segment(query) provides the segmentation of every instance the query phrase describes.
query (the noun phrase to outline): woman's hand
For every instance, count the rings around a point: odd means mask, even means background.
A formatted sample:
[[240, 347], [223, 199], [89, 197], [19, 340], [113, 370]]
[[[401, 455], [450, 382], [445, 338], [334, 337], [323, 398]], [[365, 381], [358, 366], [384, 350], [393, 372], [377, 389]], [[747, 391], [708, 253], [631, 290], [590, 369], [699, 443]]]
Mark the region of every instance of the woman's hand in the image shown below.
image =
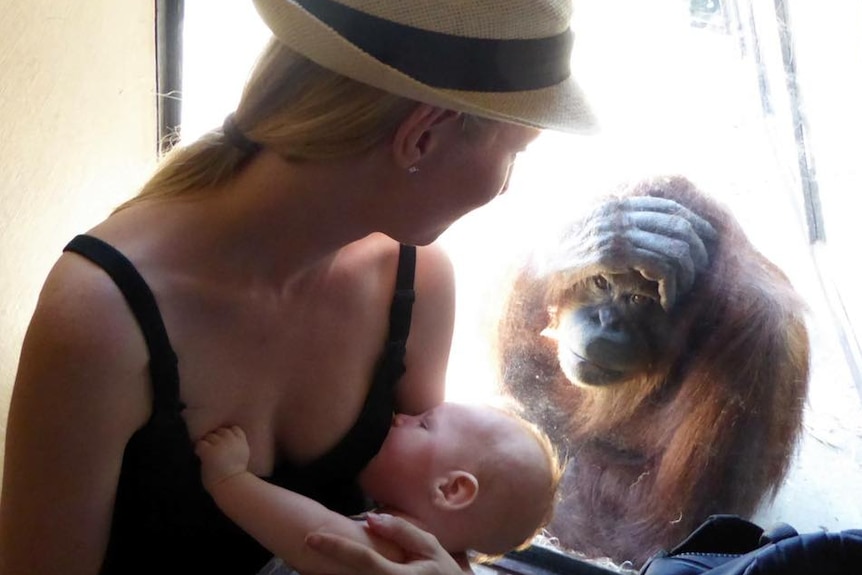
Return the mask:
[[405, 520], [391, 515], [369, 513], [367, 519], [368, 527], [373, 534], [396, 544], [402, 548], [408, 557], [405, 563], [397, 563], [387, 559], [369, 547], [330, 533], [316, 532], [307, 536], [306, 543], [308, 547], [341, 564], [347, 572], [351, 572], [357, 575], [461, 575], [472, 572], [466, 557], [462, 556], [457, 560], [442, 547], [434, 536], [424, 531]]

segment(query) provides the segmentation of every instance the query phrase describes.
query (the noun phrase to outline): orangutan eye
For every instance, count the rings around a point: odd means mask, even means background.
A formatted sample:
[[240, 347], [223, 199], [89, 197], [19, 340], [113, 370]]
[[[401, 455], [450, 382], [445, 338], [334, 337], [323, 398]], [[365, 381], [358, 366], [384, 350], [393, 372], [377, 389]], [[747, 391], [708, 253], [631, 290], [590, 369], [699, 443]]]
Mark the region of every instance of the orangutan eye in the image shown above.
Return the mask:
[[597, 275], [592, 278], [593, 284], [599, 289], [603, 291], [608, 289], [608, 283], [606, 279], [601, 275]]
[[630, 297], [630, 301], [633, 305], [638, 306], [645, 306], [650, 304], [655, 300], [648, 296], [641, 294], [632, 294]]

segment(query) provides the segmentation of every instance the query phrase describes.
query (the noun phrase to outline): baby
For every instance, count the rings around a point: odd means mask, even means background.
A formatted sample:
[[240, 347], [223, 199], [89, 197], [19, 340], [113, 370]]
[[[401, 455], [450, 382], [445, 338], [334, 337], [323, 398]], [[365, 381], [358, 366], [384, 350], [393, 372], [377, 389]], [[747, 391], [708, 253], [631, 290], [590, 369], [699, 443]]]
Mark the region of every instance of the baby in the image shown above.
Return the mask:
[[[488, 555], [498, 555], [527, 544], [551, 517], [562, 468], [548, 440], [530, 424], [500, 409], [484, 406], [444, 403], [420, 415], [395, 414], [389, 433], [378, 453], [359, 474], [359, 486], [378, 505], [376, 512], [401, 516], [436, 536], [447, 552], [456, 553], [470, 550]], [[302, 573], [338, 573], [338, 565], [305, 547], [306, 535], [322, 530], [343, 535], [370, 546], [394, 562], [406, 561], [401, 549], [368, 533], [364, 520], [335, 513], [311, 499], [262, 480], [248, 471], [249, 447], [243, 431], [235, 426], [217, 429], [199, 440], [195, 449], [202, 462], [202, 481], [222, 511], [232, 520], [290, 566]]]

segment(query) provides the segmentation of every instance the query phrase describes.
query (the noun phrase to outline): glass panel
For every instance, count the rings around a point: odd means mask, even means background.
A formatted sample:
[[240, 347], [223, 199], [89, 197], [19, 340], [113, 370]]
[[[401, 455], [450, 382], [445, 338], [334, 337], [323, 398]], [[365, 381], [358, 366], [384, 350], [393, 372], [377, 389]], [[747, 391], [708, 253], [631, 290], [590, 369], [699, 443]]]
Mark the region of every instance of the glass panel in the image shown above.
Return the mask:
[[856, 266], [847, 264], [858, 258], [858, 248], [861, 237], [857, 220], [862, 208], [862, 196], [856, 191], [862, 189], [862, 169], [856, 160], [862, 152], [862, 144], [856, 136], [862, 128], [862, 111], [857, 103], [862, 100], [862, 39], [857, 31], [862, 24], [862, 5], [852, 0], [840, 0], [831, 4], [827, 10], [816, 8], [811, 2], [786, 1], [787, 23], [793, 31], [797, 77], [800, 88], [800, 104], [807, 119], [807, 151], [815, 166], [824, 224], [824, 240], [815, 253], [824, 278], [824, 286], [837, 321], [841, 322], [844, 344], [856, 371], [857, 388], [862, 392], [862, 357], [860, 350], [859, 327], [862, 323], [862, 301], [855, 295], [862, 276]]
[[[604, 129], [600, 136], [584, 138], [547, 134], [520, 159], [510, 191], [492, 205], [467, 216], [443, 237], [455, 260], [459, 285], [458, 325], [450, 374], [451, 396], [472, 398], [478, 381], [493, 387], [493, 349], [488, 342], [499, 316], [508, 269], [517, 255], [549, 243], [547, 230], [583, 211], [594, 191], [608, 190], [609, 184], [661, 173], [683, 173], [730, 208], [756, 247], [785, 272], [810, 308], [806, 317], [811, 339], [811, 380], [800, 443], [773, 504], [767, 503], [754, 514], [754, 520], [765, 525], [784, 520], [802, 531], [835, 530], [862, 525], [862, 503], [856, 486], [862, 481], [862, 410], [852, 365], [845, 354], [846, 337], [823, 289], [832, 278], [820, 274], [812, 253], [825, 247], [809, 245], [797, 154], [808, 153], [797, 149], [774, 11], [763, 3], [724, 5], [706, 21], [685, 2], [577, 2], [575, 70], [593, 99]], [[582, 529], [588, 531], [634, 522], [636, 515], [623, 515], [604, 521], [587, 521]], [[829, 159], [843, 173], [859, 173], [845, 151]], [[858, 244], [858, 232], [855, 240], [834, 236], [840, 254]], [[735, 465], [733, 452], [722, 455], [716, 470]], [[839, 67], [842, 76], [831, 79], [843, 86], [850, 71], [861, 67]], [[849, 138], [823, 135], [833, 146], [841, 148]], [[832, 114], [858, 114], [847, 102]], [[830, 213], [826, 213], [827, 231], [841, 225]], [[844, 202], [857, 201], [854, 195], [843, 193]], [[720, 498], [720, 492], [703, 492], [702, 496]], [[847, 209], [842, 219], [855, 215], [859, 210]], [[854, 267], [843, 265], [842, 271], [858, 274]], [[616, 544], [608, 543], [607, 553], [613, 556]]]
[[240, 97], [244, 81], [258, 55], [270, 37], [269, 31], [258, 16], [251, 2], [237, 2], [233, 0], [185, 0], [183, 51], [182, 140], [191, 141], [207, 131], [221, 126], [225, 116], [233, 110]]
[[[440, 239], [455, 263], [458, 286], [457, 322], [448, 380], [448, 396], [455, 401], [483, 401], [497, 392], [494, 337], [513, 272], [525, 256], [560, 249], [554, 230], [586, 213], [596, 199], [619, 183], [664, 174], [682, 174], [730, 210], [755, 247], [784, 272], [807, 306], [805, 318], [811, 343], [810, 389], [805, 401], [801, 440], [789, 459], [789, 474], [779, 481], [776, 498], [751, 514], [762, 525], [785, 520], [801, 532], [862, 527], [862, 404], [851, 356], [855, 351], [852, 331], [862, 320], [847, 287], [859, 285], [854, 253], [860, 236], [854, 230], [860, 175], [858, 166], [860, 121], [860, 6], [852, 0], [818, 5], [816, 18], [812, 2], [789, 2], [787, 28], [780, 29], [774, 3], [745, 0], [576, 0], [574, 73], [590, 95], [603, 132], [589, 137], [544, 133], [519, 160], [506, 195], [461, 219]], [[187, 139], [219, 124], [238, 98], [238, 87], [267, 35], [250, 6], [228, 1], [186, 0], [183, 135]], [[706, 473], [736, 480], [712, 485], [695, 468], [678, 468], [680, 485], [695, 484], [702, 500], [722, 502], [729, 483], [745, 481], [730, 473], [747, 447], [759, 440], [742, 438], [728, 448], [719, 443], [735, 426], [732, 420], [714, 443], [698, 443], [698, 448], [714, 454]], [[810, 207], [803, 192], [799, 155], [815, 157], [826, 242], [809, 243]], [[647, 465], [658, 455], [637, 453], [637, 445], [618, 440], [626, 434], [612, 429], [587, 448], [603, 450], [632, 468], [645, 465], [633, 483], [653, 480]], [[638, 519], [623, 506], [617, 516], [591, 517], [586, 529], [609, 529], [607, 547], [588, 556], [610, 556], [618, 565], [631, 558], [617, 549], [613, 538]], [[785, 72], [782, 34], [792, 30], [798, 49], [798, 88], [806, 100], [801, 117]], [[745, 362], [759, 362], [761, 371], [777, 370], [787, 363], [744, 350], [715, 361], [716, 373]], [[701, 520], [687, 508], [674, 508], [673, 520], [685, 531]], [[749, 275], [729, 282], [727, 301], [746, 291]], [[806, 119], [810, 148], [800, 149], [796, 138], [799, 117]], [[766, 419], [782, 417], [769, 405], [750, 406]], [[678, 541], [658, 538], [639, 548], [669, 547]], [[680, 386], [655, 396], [654, 402], [671, 401]], [[649, 438], [646, 430], [640, 438], [660, 444], [674, 437]], [[764, 439], [759, 442], [780, 451], [780, 440]], [[739, 330], [759, 327], [740, 322]], [[229, 28], [231, 42], [223, 41]]]

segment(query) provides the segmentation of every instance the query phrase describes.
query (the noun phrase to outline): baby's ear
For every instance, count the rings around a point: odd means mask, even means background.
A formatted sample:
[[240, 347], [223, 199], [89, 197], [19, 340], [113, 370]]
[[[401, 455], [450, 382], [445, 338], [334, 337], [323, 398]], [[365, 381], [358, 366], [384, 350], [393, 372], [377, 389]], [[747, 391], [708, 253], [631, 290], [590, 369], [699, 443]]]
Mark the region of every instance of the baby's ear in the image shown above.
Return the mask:
[[445, 476], [438, 479], [435, 485], [434, 496], [434, 504], [448, 510], [460, 510], [470, 505], [475, 499], [478, 493], [479, 487], [478, 481], [474, 475], [468, 472], [461, 470], [449, 471]]

